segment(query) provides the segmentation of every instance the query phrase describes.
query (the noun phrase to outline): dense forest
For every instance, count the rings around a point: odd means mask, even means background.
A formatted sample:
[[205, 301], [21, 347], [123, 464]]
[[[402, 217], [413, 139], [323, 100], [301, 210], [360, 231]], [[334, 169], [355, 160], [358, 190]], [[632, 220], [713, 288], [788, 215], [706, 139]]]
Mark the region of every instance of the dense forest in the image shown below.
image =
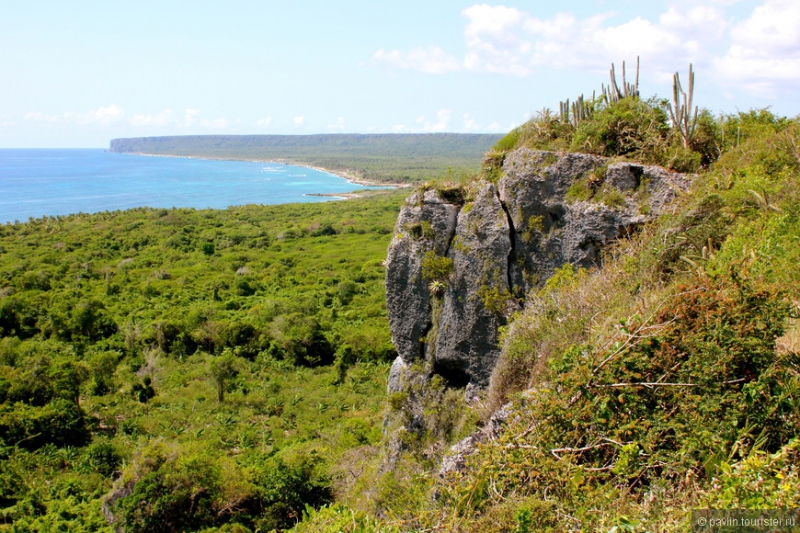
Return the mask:
[[232, 159], [273, 160], [289, 163], [323, 167], [334, 171], [343, 172], [354, 178], [375, 182], [391, 182], [395, 183], [418, 182], [475, 172], [482, 156], [502, 135], [488, 134], [473, 134], [438, 133], [434, 134], [345, 134], [297, 135], [184, 136], [113, 139], [110, 144], [111, 151], [119, 152]]
[[106, 501], [105, 509], [130, 531], [189, 531], [235, 522], [262, 532], [292, 526], [308, 505], [323, 505], [344, 489], [363, 458], [377, 453], [387, 365], [394, 355], [386, 324], [382, 262], [402, 195], [392, 191], [367, 198], [319, 204], [238, 207], [220, 211], [134, 209], [130, 211], [44, 218], [0, 228], [0, 531], [109, 531], [101, 501], [115, 487], [121, 492]]

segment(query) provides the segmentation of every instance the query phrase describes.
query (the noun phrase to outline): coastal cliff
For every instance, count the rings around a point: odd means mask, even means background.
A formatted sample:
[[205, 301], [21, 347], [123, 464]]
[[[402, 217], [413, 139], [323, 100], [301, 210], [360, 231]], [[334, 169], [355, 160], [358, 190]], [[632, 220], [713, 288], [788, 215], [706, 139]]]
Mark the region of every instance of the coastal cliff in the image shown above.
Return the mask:
[[467, 397], [473, 397], [487, 386], [500, 353], [499, 332], [511, 314], [524, 306], [527, 293], [542, 285], [564, 264], [584, 269], [601, 266], [603, 248], [617, 239], [630, 235], [642, 224], [663, 212], [675, 196], [688, 188], [691, 177], [652, 166], [613, 161], [604, 157], [574, 153], [559, 153], [518, 148], [504, 156], [499, 180], [479, 180], [464, 189], [420, 189], [411, 195], [400, 212], [388, 253], [386, 281], [387, 305], [392, 339], [399, 353], [389, 380], [389, 393], [401, 391], [409, 366], [422, 362], [426, 374], [440, 376], [450, 388], [466, 388]]

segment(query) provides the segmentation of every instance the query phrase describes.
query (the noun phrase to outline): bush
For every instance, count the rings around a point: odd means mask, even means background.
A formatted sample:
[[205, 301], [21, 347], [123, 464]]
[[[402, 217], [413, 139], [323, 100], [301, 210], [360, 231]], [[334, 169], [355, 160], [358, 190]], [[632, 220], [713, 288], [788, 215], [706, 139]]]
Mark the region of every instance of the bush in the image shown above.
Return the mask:
[[454, 268], [454, 264], [452, 258], [437, 255], [434, 251], [430, 250], [424, 256], [421, 265], [423, 279], [427, 281], [437, 281], [445, 283], [449, 280]]
[[668, 118], [662, 107], [656, 101], [644, 101], [634, 98], [625, 98], [606, 106], [595, 113], [591, 120], [583, 120], [576, 130], [571, 145], [571, 150], [607, 156], [626, 156], [639, 161], [650, 163], [661, 163], [666, 150], [669, 131]]
[[18, 446], [31, 450], [37, 449], [48, 444], [52, 444], [59, 447], [66, 446], [82, 446], [88, 441], [90, 436], [85, 420], [84, 413], [74, 402], [63, 399], [55, 399], [45, 405], [40, 407], [19, 403], [11, 404], [7, 403], [0, 405], [0, 443], [5, 446]]
[[261, 518], [256, 522], [262, 531], [279, 530], [287, 529], [295, 525], [308, 507], [317, 508], [332, 501], [332, 495], [328, 480], [317, 472], [318, 459], [311, 457], [300, 458], [296, 464], [289, 464], [279, 459], [273, 459], [258, 466], [253, 479], [258, 488], [258, 496], [262, 510]]

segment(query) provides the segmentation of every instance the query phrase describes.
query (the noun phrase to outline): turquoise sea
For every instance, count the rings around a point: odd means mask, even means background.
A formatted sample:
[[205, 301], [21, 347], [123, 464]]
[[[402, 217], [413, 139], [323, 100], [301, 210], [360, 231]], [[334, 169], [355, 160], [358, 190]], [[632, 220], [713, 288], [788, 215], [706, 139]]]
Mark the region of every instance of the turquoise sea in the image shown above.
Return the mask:
[[144, 206], [162, 208], [178, 207], [219, 208], [247, 204], [269, 204], [330, 201], [332, 197], [307, 196], [311, 194], [347, 192], [364, 188], [335, 175], [314, 169], [280, 164], [236, 161], [224, 161], [111, 153], [102, 149], [0, 149], [0, 224], [49, 216], [120, 210]]

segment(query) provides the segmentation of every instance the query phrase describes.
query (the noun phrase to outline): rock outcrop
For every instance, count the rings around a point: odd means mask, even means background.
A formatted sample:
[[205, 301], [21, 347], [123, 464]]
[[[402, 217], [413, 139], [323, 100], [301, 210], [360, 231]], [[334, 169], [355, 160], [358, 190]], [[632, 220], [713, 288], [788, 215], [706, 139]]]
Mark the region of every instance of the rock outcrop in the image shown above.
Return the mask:
[[[520, 148], [506, 155], [498, 182], [481, 181], [474, 185], [470, 198], [432, 189], [414, 192], [402, 208], [388, 253], [386, 286], [389, 320], [393, 341], [399, 354], [389, 386], [391, 392], [402, 389], [399, 369], [424, 361], [425, 371], [441, 375], [450, 386], [467, 388], [467, 395], [486, 387], [499, 354], [498, 329], [506, 323], [506, 318], [523, 303], [527, 293], [544, 282], [566, 263], [587, 268], [600, 265], [602, 248], [663, 211], [667, 203], [689, 185], [689, 177], [656, 167], [627, 163], [613, 163], [605, 158], [585, 154], [544, 152]], [[437, 279], [435, 273], [424, 272], [431, 257], [440, 258], [452, 269], [446, 279]]]

